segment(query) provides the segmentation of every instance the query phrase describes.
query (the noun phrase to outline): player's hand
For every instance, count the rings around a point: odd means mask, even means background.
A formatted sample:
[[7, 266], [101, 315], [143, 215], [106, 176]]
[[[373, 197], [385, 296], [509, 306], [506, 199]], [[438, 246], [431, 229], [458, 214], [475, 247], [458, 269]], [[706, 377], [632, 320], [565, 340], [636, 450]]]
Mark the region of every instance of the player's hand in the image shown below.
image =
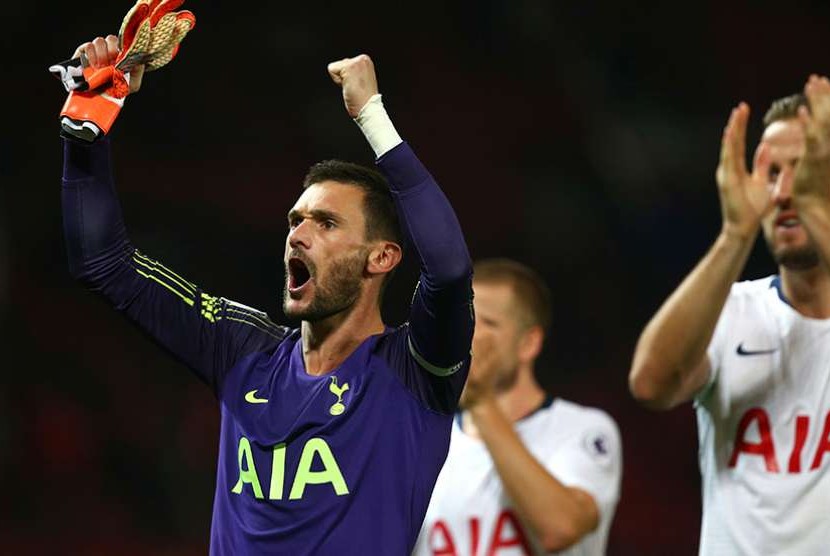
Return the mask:
[[464, 409], [469, 409], [486, 400], [491, 400], [495, 397], [498, 365], [497, 351], [495, 347], [496, 338], [494, 334], [488, 334], [477, 332], [473, 339], [471, 367], [459, 404]]
[[333, 81], [342, 87], [343, 97], [347, 112], [352, 118], [356, 118], [362, 109], [372, 96], [378, 93], [378, 88], [375, 70], [371, 59], [368, 55], [362, 54], [352, 58], [347, 58], [328, 64], [328, 72]]
[[810, 109], [802, 106], [799, 111], [799, 118], [803, 126], [805, 137], [805, 152], [796, 167], [793, 184], [793, 200], [795, 204], [816, 203], [830, 205], [830, 82], [827, 78], [812, 75], [805, 86], [804, 92], [809, 101]]
[[768, 146], [761, 143], [756, 151], [752, 173], [747, 170], [745, 158], [746, 130], [750, 111], [747, 103], [743, 103], [733, 109], [723, 134], [720, 161], [716, 173], [716, 179], [718, 184], [724, 232], [748, 240], [754, 239], [760, 227], [761, 220], [772, 208], [774, 203], [769, 186], [769, 171], [770, 163]]
[[[120, 51], [118, 44], [118, 37], [114, 35], [108, 35], [106, 38], [98, 37], [89, 42], [84, 43], [77, 48], [71, 58], [77, 58], [83, 55], [85, 56], [90, 67], [94, 69], [101, 69], [114, 65]], [[129, 73], [129, 93], [133, 93], [139, 90], [142, 83], [144, 71], [144, 65], [133, 66]]]

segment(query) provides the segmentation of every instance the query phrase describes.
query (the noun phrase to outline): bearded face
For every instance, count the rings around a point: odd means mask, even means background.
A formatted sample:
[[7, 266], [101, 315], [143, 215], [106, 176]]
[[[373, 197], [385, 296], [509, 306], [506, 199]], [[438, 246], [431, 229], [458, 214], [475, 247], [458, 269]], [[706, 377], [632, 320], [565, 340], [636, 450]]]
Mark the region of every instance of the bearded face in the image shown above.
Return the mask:
[[310, 186], [305, 190], [289, 213], [289, 231], [286, 241], [284, 258], [285, 270], [285, 286], [283, 294], [283, 308], [287, 317], [306, 321], [317, 321], [350, 309], [361, 295], [366, 275], [366, 267], [370, 249], [366, 237], [365, 216], [363, 212], [364, 192], [355, 186], [328, 181]]
[[767, 127], [760, 142], [767, 146], [770, 158], [768, 185], [774, 204], [772, 211], [764, 218], [763, 225], [764, 236], [771, 254], [779, 266], [796, 271], [811, 269], [818, 265], [819, 259], [817, 251], [810, 236], [801, 224], [798, 215], [792, 203], [792, 188], [796, 164], [803, 154], [805, 143], [803, 130], [797, 119], [775, 121]]
[[[291, 257], [287, 265], [283, 301], [283, 308], [287, 317], [294, 319], [315, 322], [347, 310], [353, 305], [360, 295], [364, 269], [367, 255], [366, 250], [360, 250], [356, 253], [344, 255], [326, 263], [322, 272], [318, 272], [318, 267], [303, 255], [298, 253]], [[304, 296], [308, 297], [308, 302], [304, 304], [292, 302], [302, 300]]]

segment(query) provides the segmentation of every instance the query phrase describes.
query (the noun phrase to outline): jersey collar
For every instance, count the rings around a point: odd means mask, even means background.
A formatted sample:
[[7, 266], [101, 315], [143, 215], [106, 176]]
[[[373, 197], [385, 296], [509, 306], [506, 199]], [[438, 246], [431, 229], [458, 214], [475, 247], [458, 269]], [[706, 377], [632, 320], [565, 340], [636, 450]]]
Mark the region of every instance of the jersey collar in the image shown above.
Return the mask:
[[[528, 413], [517, 420], [516, 423], [524, 421], [542, 410], [550, 407], [554, 403], [554, 398], [550, 393], [546, 393], [545, 397], [539, 405]], [[463, 416], [463, 411], [456, 411], [455, 419], [459, 429], [463, 430], [462, 422]]]
[[780, 275], [774, 275], [770, 283], [770, 288], [775, 288], [778, 295], [779, 299], [792, 308], [792, 305], [786, 297], [783, 291]]

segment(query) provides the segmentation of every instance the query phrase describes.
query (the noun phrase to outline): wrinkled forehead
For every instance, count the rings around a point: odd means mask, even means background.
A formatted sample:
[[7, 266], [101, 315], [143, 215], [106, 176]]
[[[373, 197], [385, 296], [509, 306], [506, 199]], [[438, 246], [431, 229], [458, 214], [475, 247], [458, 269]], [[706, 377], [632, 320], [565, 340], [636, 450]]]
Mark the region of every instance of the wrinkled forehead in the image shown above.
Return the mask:
[[765, 129], [761, 139], [762, 143], [768, 145], [770, 154], [771, 161], [778, 164], [789, 162], [794, 162], [802, 156], [804, 147], [804, 131], [798, 119], [788, 119], [774, 122]]
[[359, 186], [332, 181], [326, 181], [314, 184], [306, 188], [295, 203], [290, 212], [306, 213], [323, 211], [335, 214], [351, 222], [357, 221], [362, 222], [364, 217], [363, 203], [364, 193]]

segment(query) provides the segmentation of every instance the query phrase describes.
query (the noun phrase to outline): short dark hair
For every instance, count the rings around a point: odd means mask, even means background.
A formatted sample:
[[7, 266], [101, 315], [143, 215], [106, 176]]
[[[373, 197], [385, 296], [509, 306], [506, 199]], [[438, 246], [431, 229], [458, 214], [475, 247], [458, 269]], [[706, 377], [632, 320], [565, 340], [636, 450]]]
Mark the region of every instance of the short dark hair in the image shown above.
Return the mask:
[[505, 283], [512, 287], [517, 302], [523, 314], [522, 318], [528, 326], [540, 326], [547, 334], [551, 325], [551, 315], [552, 307], [550, 290], [540, 275], [529, 267], [517, 261], [505, 258], [491, 258], [477, 261], [474, 265], [474, 271], [473, 278], [474, 282], [495, 283]]
[[765, 114], [763, 121], [765, 127], [777, 121], [792, 119], [798, 117], [798, 112], [801, 106], [807, 106], [809, 110], [809, 103], [807, 97], [801, 93], [797, 93], [792, 95], [775, 100]]
[[303, 188], [306, 189], [312, 185], [326, 181], [333, 181], [355, 186], [364, 191], [364, 206], [366, 225], [366, 239], [370, 241], [381, 239], [401, 244], [401, 232], [396, 209], [386, 179], [378, 171], [358, 164], [337, 160], [326, 160], [315, 164], [309, 169], [303, 181]]

